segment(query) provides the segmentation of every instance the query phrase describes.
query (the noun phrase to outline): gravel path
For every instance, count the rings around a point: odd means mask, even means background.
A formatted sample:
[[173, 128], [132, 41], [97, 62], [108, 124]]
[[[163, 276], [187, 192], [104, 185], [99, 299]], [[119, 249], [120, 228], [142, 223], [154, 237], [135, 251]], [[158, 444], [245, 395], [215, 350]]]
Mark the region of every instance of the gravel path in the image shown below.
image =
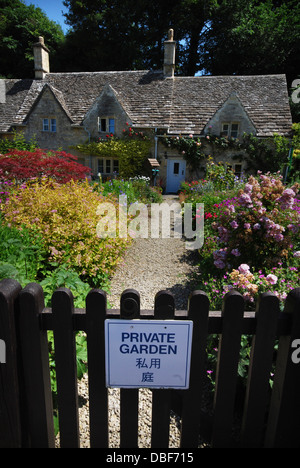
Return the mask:
[[[108, 295], [108, 300], [112, 308], [119, 308], [120, 295], [125, 289], [130, 288], [136, 289], [140, 294], [141, 302], [141, 309], [153, 309], [155, 293], [161, 290], [170, 290], [174, 295], [176, 309], [186, 309], [189, 295], [193, 288], [192, 275], [196, 259], [196, 253], [186, 249], [184, 240], [180, 238], [173, 238], [172, 233], [170, 238], [166, 239], [158, 238], [135, 239], [122, 260], [111, 282], [111, 291]], [[150, 448], [151, 436], [151, 391], [147, 389], [139, 389], [139, 406], [141, 414], [139, 430], [139, 448]], [[79, 384], [80, 405], [79, 414], [80, 420], [81, 448], [89, 448], [88, 395], [88, 378], [86, 374]], [[119, 389], [109, 389], [109, 417], [110, 421], [109, 436], [109, 446], [113, 448], [119, 447]], [[179, 427], [180, 422], [177, 416], [171, 413], [170, 434], [169, 448], [179, 447], [180, 435]], [[164, 201], [171, 203], [179, 199], [174, 196], [164, 196]]]
[[[118, 308], [121, 293], [128, 288], [136, 289], [140, 293], [141, 309], [152, 309], [154, 306], [154, 297], [157, 292], [163, 290], [167, 290], [173, 293], [175, 298], [175, 305], [176, 309], [185, 309], [192, 286], [191, 277], [196, 259], [197, 254], [193, 251], [186, 249], [185, 243], [183, 238], [177, 238], [173, 237], [171, 224], [171, 234], [170, 238], [142, 238], [134, 240], [132, 245], [126, 253], [122, 262], [120, 263], [111, 283], [111, 292], [107, 297], [113, 308]], [[178, 197], [170, 196], [164, 196], [164, 201], [169, 203], [178, 202]]]

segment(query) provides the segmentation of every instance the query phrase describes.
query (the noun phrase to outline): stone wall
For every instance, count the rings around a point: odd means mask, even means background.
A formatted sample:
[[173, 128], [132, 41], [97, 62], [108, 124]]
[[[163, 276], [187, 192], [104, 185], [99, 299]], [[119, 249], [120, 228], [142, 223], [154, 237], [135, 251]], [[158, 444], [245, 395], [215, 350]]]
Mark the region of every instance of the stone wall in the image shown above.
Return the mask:
[[105, 86], [105, 87], [99, 98], [95, 100], [94, 104], [88, 112], [83, 122], [84, 126], [88, 129], [90, 133], [90, 137], [94, 140], [100, 137], [105, 139], [108, 130], [103, 132], [99, 132], [99, 127], [98, 125], [99, 119], [111, 118], [115, 119], [115, 130], [114, 134], [119, 137], [122, 136], [123, 131], [126, 127], [126, 123], [129, 119], [126, 113], [116, 98], [113, 89], [109, 86]]
[[[29, 115], [25, 129], [25, 138], [29, 140], [35, 137], [36, 140], [41, 148], [56, 150], [61, 149], [71, 153], [70, 146], [75, 144], [84, 143], [88, 138], [87, 132], [81, 127], [72, 126], [72, 123], [49, 88], [44, 90], [42, 97], [38, 101]], [[43, 119], [56, 119], [56, 131], [54, 132], [43, 130]]]

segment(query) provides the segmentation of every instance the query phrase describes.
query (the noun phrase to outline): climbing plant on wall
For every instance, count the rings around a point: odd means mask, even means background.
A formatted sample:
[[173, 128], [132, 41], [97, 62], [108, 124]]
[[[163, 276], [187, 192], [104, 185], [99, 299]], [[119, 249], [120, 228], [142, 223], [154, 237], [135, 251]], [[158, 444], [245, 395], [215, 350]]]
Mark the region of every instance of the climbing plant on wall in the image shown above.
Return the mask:
[[74, 148], [83, 153], [98, 157], [115, 158], [119, 160], [119, 175], [124, 178], [133, 177], [142, 173], [145, 160], [149, 154], [151, 144], [150, 139], [140, 132], [136, 132], [131, 128], [129, 126], [128, 130], [124, 130], [122, 139], [111, 135], [106, 135], [106, 139], [100, 139], [97, 141], [75, 146]]
[[200, 168], [201, 163], [204, 163], [207, 159], [208, 153], [204, 151], [209, 145], [225, 149], [229, 148], [240, 149], [241, 146], [238, 140], [232, 138], [218, 137], [214, 135], [207, 135], [201, 138], [195, 137], [191, 134], [187, 136], [178, 136], [166, 137], [162, 139], [162, 143], [167, 147], [177, 149], [182, 156], [186, 160], [193, 172]]

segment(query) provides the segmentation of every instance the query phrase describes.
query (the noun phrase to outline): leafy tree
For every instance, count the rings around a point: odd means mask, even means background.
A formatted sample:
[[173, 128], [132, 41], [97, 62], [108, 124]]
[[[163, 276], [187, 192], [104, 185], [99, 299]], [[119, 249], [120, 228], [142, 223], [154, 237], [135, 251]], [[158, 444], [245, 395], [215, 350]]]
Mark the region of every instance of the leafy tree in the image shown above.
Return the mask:
[[213, 13], [211, 24], [206, 36], [203, 52], [203, 66], [211, 74], [267, 74], [286, 73], [289, 82], [295, 78], [300, 71], [296, 69], [300, 56], [300, 3], [295, 0], [285, 1], [267, 0], [259, 2], [255, 0], [220, 0]]
[[64, 5], [70, 10], [65, 14], [67, 22], [73, 29], [66, 36], [64, 67], [73, 69], [95, 71], [93, 70], [161, 69], [163, 62], [163, 43], [167, 36], [167, 32], [170, 27], [175, 30], [175, 39], [177, 43], [177, 51], [176, 60], [179, 73], [194, 75], [199, 69], [199, 45], [202, 40], [203, 29], [215, 0], [154, 0], [150, 2], [143, 0], [138, 2], [131, 0], [92, 0], [88, 2], [79, 2], [75, 0], [64, 0]]
[[7, 153], [0, 156], [0, 180], [14, 180], [19, 182], [23, 182], [29, 179], [34, 178], [50, 177], [61, 183], [65, 183], [71, 180], [78, 180], [86, 178], [90, 173], [90, 169], [76, 162], [77, 157], [63, 151], [47, 151], [37, 148], [33, 151], [12, 149]]
[[8, 78], [29, 78], [33, 77], [33, 51], [32, 46], [37, 40], [39, 36], [44, 36], [46, 44], [50, 51], [51, 57], [51, 68], [55, 70], [55, 53], [59, 45], [63, 43], [64, 35], [60, 25], [49, 19], [43, 11], [33, 5], [26, 6], [22, 0], [0, 0], [0, 46], [1, 68], [1, 74]]

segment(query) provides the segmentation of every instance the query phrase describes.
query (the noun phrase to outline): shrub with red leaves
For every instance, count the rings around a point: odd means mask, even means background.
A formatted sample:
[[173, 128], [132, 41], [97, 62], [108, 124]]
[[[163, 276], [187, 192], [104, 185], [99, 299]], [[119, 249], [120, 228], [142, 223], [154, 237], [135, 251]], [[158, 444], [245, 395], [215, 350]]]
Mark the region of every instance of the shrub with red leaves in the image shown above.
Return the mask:
[[0, 155], [0, 174], [7, 180], [15, 180], [20, 183], [32, 178], [50, 177], [61, 183], [65, 183], [71, 180], [77, 180], [84, 179], [90, 175], [91, 171], [88, 167], [82, 165], [77, 162], [77, 157], [69, 153], [62, 151], [51, 151], [36, 148], [34, 151], [24, 151], [14, 149], [3, 155]]

